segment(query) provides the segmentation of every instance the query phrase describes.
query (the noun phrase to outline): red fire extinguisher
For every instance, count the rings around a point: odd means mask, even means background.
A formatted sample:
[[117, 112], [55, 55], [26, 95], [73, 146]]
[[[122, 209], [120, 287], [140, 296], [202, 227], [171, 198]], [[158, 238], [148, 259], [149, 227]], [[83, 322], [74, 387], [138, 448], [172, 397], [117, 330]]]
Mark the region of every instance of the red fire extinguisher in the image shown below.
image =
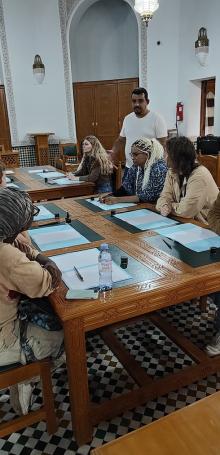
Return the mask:
[[183, 109], [184, 107], [182, 102], [177, 102], [176, 109], [176, 121], [183, 121], [184, 109]]

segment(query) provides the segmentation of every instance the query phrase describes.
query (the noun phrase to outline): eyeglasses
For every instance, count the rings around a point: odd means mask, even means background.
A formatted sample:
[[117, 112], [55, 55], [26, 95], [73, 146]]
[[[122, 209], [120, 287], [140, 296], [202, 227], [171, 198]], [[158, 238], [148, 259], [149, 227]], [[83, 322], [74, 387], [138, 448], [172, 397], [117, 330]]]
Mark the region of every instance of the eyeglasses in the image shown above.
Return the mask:
[[141, 154], [146, 153], [144, 152], [131, 152], [130, 155], [132, 157], [136, 157]]
[[34, 205], [33, 206], [33, 215], [34, 217], [38, 215], [40, 211], [40, 208]]

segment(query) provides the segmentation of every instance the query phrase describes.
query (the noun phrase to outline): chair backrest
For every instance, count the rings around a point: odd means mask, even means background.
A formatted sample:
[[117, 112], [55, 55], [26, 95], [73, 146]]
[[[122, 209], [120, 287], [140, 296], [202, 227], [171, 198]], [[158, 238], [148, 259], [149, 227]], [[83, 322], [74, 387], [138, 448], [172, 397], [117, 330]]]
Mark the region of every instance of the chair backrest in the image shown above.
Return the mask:
[[220, 187], [220, 153], [217, 155], [202, 155], [200, 152], [198, 155], [198, 159], [199, 163], [203, 165], [208, 168], [208, 169], [212, 175], [218, 187]]
[[205, 155], [217, 155], [220, 151], [220, 138], [211, 134], [203, 137], [197, 137], [197, 151]]
[[19, 152], [17, 151], [13, 151], [14, 150], [10, 151], [0, 152], [0, 157], [2, 162], [3, 161], [7, 169], [8, 168], [14, 168], [19, 167], [20, 163], [19, 162]]
[[19, 383], [24, 382], [38, 376], [40, 376], [42, 383], [43, 396], [44, 402], [41, 408], [21, 417], [0, 423], [0, 439], [12, 433], [42, 420], [46, 420], [48, 433], [52, 434], [57, 431], [57, 424], [53, 397], [51, 377], [51, 362], [47, 359], [44, 360], [25, 365], [17, 364], [8, 365], [10, 366], [0, 368], [0, 390], [4, 389]]
[[78, 157], [78, 147], [76, 143], [62, 143], [64, 144], [60, 144], [60, 152], [61, 158], [66, 157], [68, 158], [73, 157]]
[[115, 191], [119, 189], [121, 187], [122, 183], [122, 171], [121, 162], [118, 163], [118, 164], [114, 166], [112, 177], [112, 181], [113, 191]]
[[4, 144], [0, 144], [0, 156], [2, 152], [5, 152], [5, 149]]

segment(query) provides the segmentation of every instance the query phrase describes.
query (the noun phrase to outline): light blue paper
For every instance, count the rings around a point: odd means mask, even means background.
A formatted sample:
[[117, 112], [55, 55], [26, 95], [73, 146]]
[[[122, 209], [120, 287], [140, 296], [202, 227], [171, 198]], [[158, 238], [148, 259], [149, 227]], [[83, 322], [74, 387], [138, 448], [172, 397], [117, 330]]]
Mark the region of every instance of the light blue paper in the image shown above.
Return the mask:
[[47, 172], [39, 172], [38, 175], [43, 178], [53, 178], [62, 177], [63, 175], [63, 173], [55, 171], [49, 171]]
[[109, 204], [101, 203], [98, 198], [93, 199], [95, 200], [87, 199], [86, 200], [86, 201], [96, 206], [105, 211], [110, 210], [117, 209], [126, 208], [138, 205], [135, 203], [123, 203]]
[[34, 217], [34, 221], [41, 221], [46, 220], [53, 219], [55, 218], [54, 214], [49, 211], [46, 207], [42, 206], [37, 206], [40, 210], [39, 214], [38, 215]]
[[164, 227], [172, 225], [178, 224], [178, 222], [169, 218], [163, 216], [155, 212], [151, 211], [147, 209], [142, 209], [140, 210], [136, 210], [128, 212], [124, 212], [119, 214], [114, 215], [114, 217], [126, 222], [127, 223], [141, 230], [154, 229], [165, 226]]
[[36, 229], [31, 229], [28, 231], [30, 236], [32, 239], [40, 249], [42, 251], [57, 249], [61, 249], [67, 247], [84, 244], [86, 243], [90, 243], [88, 239], [83, 236], [75, 229], [69, 225], [57, 225], [55, 226], [40, 227]]

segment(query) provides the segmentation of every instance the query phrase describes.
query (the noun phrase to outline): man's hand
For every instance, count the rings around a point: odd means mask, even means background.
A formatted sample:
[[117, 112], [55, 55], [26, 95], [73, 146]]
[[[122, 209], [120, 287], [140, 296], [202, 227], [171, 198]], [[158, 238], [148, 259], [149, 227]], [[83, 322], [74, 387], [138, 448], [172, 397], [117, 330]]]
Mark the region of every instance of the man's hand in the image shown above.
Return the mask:
[[171, 211], [171, 210], [167, 204], [165, 204], [160, 210], [161, 215], [165, 217], [168, 216]]

